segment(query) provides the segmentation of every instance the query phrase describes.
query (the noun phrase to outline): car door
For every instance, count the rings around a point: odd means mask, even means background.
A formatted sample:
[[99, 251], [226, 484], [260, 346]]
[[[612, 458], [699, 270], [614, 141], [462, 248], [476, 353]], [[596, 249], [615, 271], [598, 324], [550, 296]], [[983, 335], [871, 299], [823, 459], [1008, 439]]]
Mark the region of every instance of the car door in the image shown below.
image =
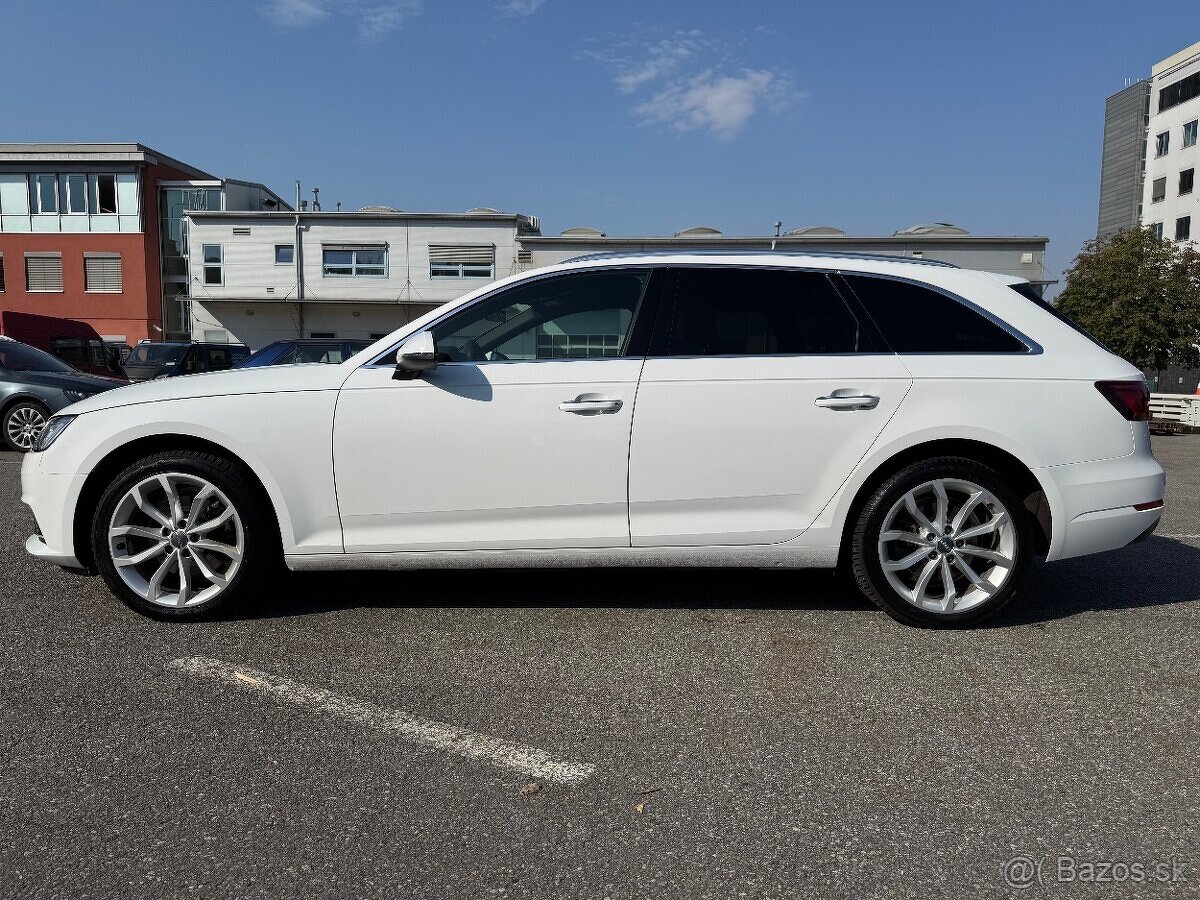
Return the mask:
[[911, 386], [910, 373], [894, 354], [884, 351], [866, 316], [840, 295], [831, 279], [821, 272], [768, 268], [695, 267], [674, 270], [663, 294], [663, 307], [674, 304], [669, 326], [656, 338], [639, 386], [630, 454], [630, 527], [633, 546], [755, 545], [788, 541], [806, 530], [870, 447]]
[[334, 429], [335, 478], [347, 552], [423, 550], [611, 547], [629, 546], [627, 507], [628, 449], [635, 391], [642, 362], [652, 278], [646, 269], [611, 269], [552, 275], [514, 285], [456, 312], [432, 328], [440, 361], [437, 367], [412, 380], [394, 380], [394, 352], [356, 370], [346, 382], [338, 399]]

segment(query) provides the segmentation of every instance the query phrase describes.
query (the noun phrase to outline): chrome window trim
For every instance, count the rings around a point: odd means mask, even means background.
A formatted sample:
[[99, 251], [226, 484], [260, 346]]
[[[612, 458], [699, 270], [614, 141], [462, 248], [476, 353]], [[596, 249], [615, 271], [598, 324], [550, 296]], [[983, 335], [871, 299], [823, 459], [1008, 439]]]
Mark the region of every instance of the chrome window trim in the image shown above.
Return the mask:
[[[805, 358], [843, 356], [996, 356], [1007, 357], [1041, 355], [1045, 350], [1039, 343], [1001, 319], [973, 302], [947, 289], [919, 280], [896, 275], [826, 267], [749, 265], [728, 263], [683, 263], [649, 259], [641, 262], [539, 274], [488, 292], [465, 305], [454, 309], [428, 323], [422, 330], [431, 330], [449, 318], [495, 296], [500, 292], [545, 279], [573, 274], [580, 271], [608, 271], [679, 268], [738, 268], [755, 270], [789, 268], [798, 271], [841, 276], [862, 276], [902, 282], [933, 291], [965, 306], [1025, 345], [1026, 349], [1000, 352], [982, 351], [933, 351], [917, 353], [898, 353], [892, 350], [833, 354], [775, 354], [751, 356], [740, 354], [689, 356], [648, 356], [644, 359], [710, 359], [721, 358], [754, 359]], [[394, 355], [406, 338], [359, 368], [395, 368]], [[505, 360], [485, 361], [483, 365], [500, 364], [576, 361], [596, 361], [603, 358], [574, 358], [551, 360]], [[479, 362], [446, 362], [438, 365], [463, 365], [480, 366]], [[852, 301], [866, 312], [861, 302], [854, 294]], [[617, 360], [631, 358], [622, 356], [610, 358]], [[878, 324], [871, 323], [878, 332]], [[949, 268], [959, 268], [946, 263]]]

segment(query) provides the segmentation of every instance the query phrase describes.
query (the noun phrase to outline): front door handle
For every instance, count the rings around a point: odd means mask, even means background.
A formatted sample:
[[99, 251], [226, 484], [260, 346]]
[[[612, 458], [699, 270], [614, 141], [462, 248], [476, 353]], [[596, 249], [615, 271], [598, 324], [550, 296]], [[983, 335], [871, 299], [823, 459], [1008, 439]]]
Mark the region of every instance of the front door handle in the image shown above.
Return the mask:
[[823, 396], [815, 399], [815, 405], [819, 407], [837, 410], [853, 410], [874, 409], [879, 403], [881, 399], [877, 396], [864, 394], [860, 395], [839, 395], [835, 394], [828, 396]]
[[619, 411], [623, 404], [621, 400], [604, 398], [589, 399], [580, 397], [573, 400], [560, 402], [558, 409], [562, 411], [579, 415], [613, 414]]

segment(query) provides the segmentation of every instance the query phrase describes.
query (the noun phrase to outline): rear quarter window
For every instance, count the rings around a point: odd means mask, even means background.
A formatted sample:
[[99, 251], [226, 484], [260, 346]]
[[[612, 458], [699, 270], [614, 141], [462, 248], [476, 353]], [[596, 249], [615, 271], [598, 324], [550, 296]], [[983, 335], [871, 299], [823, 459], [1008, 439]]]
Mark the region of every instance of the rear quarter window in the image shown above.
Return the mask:
[[897, 353], [1021, 353], [1030, 350], [1023, 342], [972, 308], [942, 293], [914, 283], [879, 277], [849, 275], [844, 277], [852, 292], [873, 320], [892, 350]]

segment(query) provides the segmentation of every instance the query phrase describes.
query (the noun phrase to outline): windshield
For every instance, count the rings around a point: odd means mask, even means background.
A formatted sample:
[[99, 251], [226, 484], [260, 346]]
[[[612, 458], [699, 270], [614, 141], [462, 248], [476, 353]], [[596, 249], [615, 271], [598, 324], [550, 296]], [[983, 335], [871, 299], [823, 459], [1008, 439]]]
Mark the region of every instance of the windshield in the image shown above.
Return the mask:
[[67, 373], [78, 374], [78, 370], [49, 354], [19, 342], [0, 341], [0, 368], [12, 371], [45, 372]]
[[132, 351], [126, 361], [126, 366], [159, 366], [174, 365], [181, 360], [189, 345], [183, 344], [139, 344]]

